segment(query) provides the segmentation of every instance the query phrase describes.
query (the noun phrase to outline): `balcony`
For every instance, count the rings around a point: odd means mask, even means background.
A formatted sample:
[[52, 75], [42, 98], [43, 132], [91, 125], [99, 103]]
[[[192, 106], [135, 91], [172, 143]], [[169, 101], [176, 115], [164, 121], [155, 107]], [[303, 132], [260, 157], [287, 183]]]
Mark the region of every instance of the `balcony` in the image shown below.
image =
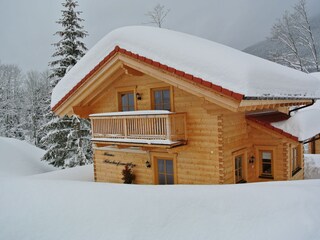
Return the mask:
[[94, 114], [90, 115], [92, 130], [92, 141], [96, 143], [103, 144], [125, 145], [130, 146], [152, 146], [156, 145], [160, 147], [172, 147], [185, 144], [187, 140], [186, 127], [186, 113], [177, 113], [161, 110], [152, 110], [150, 111], [141, 111], [117, 112]]

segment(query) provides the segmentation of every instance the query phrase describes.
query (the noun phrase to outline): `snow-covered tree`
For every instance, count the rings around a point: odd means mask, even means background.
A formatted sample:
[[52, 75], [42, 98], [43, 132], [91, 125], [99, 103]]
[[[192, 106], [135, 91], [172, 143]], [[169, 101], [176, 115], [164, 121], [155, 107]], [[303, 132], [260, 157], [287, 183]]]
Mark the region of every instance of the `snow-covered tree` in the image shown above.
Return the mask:
[[319, 71], [319, 58], [317, 46], [313, 31], [311, 26], [306, 8], [306, 0], [300, 0], [294, 7], [292, 12], [286, 11], [282, 18], [273, 26], [271, 39], [279, 43], [280, 47], [277, 51], [270, 54], [272, 60], [281, 64], [306, 72]]
[[319, 58], [316, 43], [314, 36], [314, 34], [311, 27], [309, 17], [306, 8], [306, 1], [304, 0], [300, 0], [294, 7], [295, 11], [294, 15], [296, 19], [295, 23], [295, 27], [298, 33], [299, 39], [298, 37], [298, 42], [301, 46], [306, 48], [307, 52], [310, 52], [307, 56], [307, 62], [308, 66], [306, 67], [312, 70], [319, 71]]
[[47, 110], [48, 99], [50, 99], [48, 94], [50, 90], [49, 73], [47, 70], [42, 73], [35, 71], [31, 71], [26, 74], [25, 85], [25, 98], [26, 115], [25, 117], [26, 121], [24, 125], [24, 129], [28, 130], [28, 140], [36, 146], [43, 147], [40, 143], [40, 139], [47, 133], [41, 131], [41, 127], [47, 122], [46, 118]]
[[0, 64], [0, 135], [2, 136], [16, 138], [20, 139], [24, 139], [24, 131], [22, 127], [23, 123], [24, 108], [23, 106], [24, 98], [22, 85], [23, 81], [21, 71], [19, 67], [15, 65], [9, 64]]
[[85, 45], [81, 40], [86, 37], [87, 33], [84, 28], [81, 24], [84, 20], [79, 17], [82, 11], [77, 11], [76, 8], [78, 6], [78, 2], [74, 0], [65, 0], [65, 2], [61, 5], [65, 8], [61, 11], [63, 17], [56, 22], [62, 26], [62, 30], [58, 31], [54, 34], [60, 37], [60, 40], [56, 43], [53, 44], [56, 50], [52, 56], [55, 60], [54, 60], [48, 64], [52, 67], [52, 73], [50, 77], [53, 81], [53, 86], [55, 86], [59, 80], [63, 77], [70, 68], [75, 65], [78, 60], [84, 55], [87, 49]]
[[80, 121], [80, 119], [75, 116], [69, 117], [65, 116], [62, 118], [55, 118], [44, 127], [48, 133], [43, 139], [42, 137], [42, 142], [50, 147], [42, 159], [47, 161], [51, 164], [57, 167], [62, 167], [62, 168], [88, 164], [92, 162], [91, 157], [92, 154], [90, 138], [90, 123], [85, 120]]
[[157, 4], [153, 9], [152, 11], [149, 11], [145, 14], [148, 18], [149, 16], [150, 22], [147, 23], [153, 24], [162, 29], [163, 23], [168, 14], [170, 10], [165, 8], [165, 6], [163, 5]]
[[[40, 131], [48, 133], [41, 139], [41, 143], [48, 149], [43, 159], [58, 167], [73, 167], [77, 165], [83, 165], [92, 162], [90, 138], [90, 123], [86, 120], [80, 119], [75, 116], [59, 118], [54, 116], [55, 115], [51, 112], [46, 116], [50, 120]], [[61, 5], [65, 8], [61, 11], [63, 17], [56, 22], [61, 25], [63, 29], [56, 32], [56, 35], [60, 37], [60, 40], [54, 44], [56, 50], [52, 56], [56, 60], [54, 60], [48, 64], [52, 67], [50, 78], [52, 87], [54, 87], [61, 79], [76, 63], [85, 53], [87, 49], [82, 39], [87, 36], [87, 32], [83, 28], [81, 24], [83, 20], [79, 16], [81, 12], [75, 10], [79, 3], [74, 0], [67, 0]]]
[[273, 54], [273, 60], [279, 63], [296, 69], [301, 71], [305, 71], [303, 58], [302, 58], [298, 44], [298, 38], [297, 32], [295, 26], [295, 16], [286, 11], [282, 18], [273, 26], [272, 31], [272, 40], [277, 41], [283, 46], [279, 52]]

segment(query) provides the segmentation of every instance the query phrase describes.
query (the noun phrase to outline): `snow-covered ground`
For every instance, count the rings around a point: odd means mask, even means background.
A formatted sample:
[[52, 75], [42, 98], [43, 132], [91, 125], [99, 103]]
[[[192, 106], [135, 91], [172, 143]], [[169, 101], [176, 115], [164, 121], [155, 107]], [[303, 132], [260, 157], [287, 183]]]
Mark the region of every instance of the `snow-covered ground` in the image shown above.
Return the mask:
[[[88, 166], [39, 174], [38, 164], [32, 165], [35, 171], [24, 166], [20, 169], [21, 159], [25, 157], [25, 164], [39, 161], [40, 154], [34, 147], [27, 148], [23, 142], [0, 139], [1, 155], [0, 159], [2, 176], [0, 180], [0, 239], [56, 240], [89, 239], [101, 240], [112, 239], [234, 239], [320, 239], [320, 180], [313, 180], [232, 185], [190, 186], [179, 185], [171, 186], [153, 186], [98, 183], [90, 182], [92, 178], [92, 167]], [[6, 157], [1, 152], [9, 147], [12, 143], [17, 151]], [[10, 174], [6, 177], [4, 173], [7, 168]], [[15, 169], [20, 174], [13, 174]], [[6, 168], [7, 163], [12, 167]]]
[[30, 144], [16, 139], [0, 137], [0, 178], [7, 177], [12, 177], [32, 175], [52, 171], [56, 169], [53, 166], [49, 165], [45, 162], [39, 160], [44, 155], [44, 151]]

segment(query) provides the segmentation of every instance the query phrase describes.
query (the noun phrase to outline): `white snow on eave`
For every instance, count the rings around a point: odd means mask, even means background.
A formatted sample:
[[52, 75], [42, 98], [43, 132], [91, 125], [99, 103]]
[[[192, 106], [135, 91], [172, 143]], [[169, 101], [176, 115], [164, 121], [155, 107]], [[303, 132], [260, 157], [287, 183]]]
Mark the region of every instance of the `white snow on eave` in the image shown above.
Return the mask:
[[319, 123], [320, 115], [320, 109], [309, 109], [311, 110], [300, 111], [295, 114], [287, 120], [279, 122], [275, 122], [271, 124], [271, 125], [284, 131], [291, 134], [292, 135], [298, 137], [299, 141], [304, 141], [309, 139], [315, 136], [320, 133], [320, 121]]
[[169, 30], [142, 26], [132, 26], [117, 29], [108, 34], [95, 45], [66, 75], [57, 85], [53, 91], [51, 105], [53, 107], [79, 82], [101, 61], [117, 46], [132, 52], [177, 69], [201, 78], [214, 84], [249, 97], [306, 98], [315, 98], [320, 97], [320, 83], [312, 76], [280, 65], [248, 54], [208, 40], [182, 33]]
[[178, 143], [177, 141], [165, 140], [150, 140], [142, 139], [124, 138], [93, 138], [90, 140], [95, 141], [110, 142], [114, 142], [131, 143], [143, 144], [158, 145], [169, 145], [173, 144]]
[[168, 114], [172, 114], [172, 112], [165, 110], [141, 110], [137, 111], [132, 111], [114, 112], [102, 113], [94, 114], [90, 114], [89, 117], [100, 117], [117, 116], [129, 116], [146, 115], [159, 115]]

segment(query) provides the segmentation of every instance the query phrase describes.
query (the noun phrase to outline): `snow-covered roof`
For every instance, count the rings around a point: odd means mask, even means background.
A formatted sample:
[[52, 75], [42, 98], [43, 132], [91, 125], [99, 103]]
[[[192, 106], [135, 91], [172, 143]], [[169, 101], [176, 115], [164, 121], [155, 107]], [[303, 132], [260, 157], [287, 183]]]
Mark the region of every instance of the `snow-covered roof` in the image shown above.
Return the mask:
[[315, 136], [320, 133], [320, 121], [319, 123], [320, 115], [320, 109], [310, 109], [303, 111], [299, 111], [287, 120], [271, 123], [271, 125], [288, 133], [294, 136], [298, 137], [299, 141], [304, 141], [309, 139]]
[[170, 30], [143, 26], [131, 26], [117, 29], [109, 33], [94, 46], [65, 76], [57, 85], [54, 89], [52, 95], [51, 107], [55, 107], [64, 98], [69, 95], [76, 86], [109, 54], [118, 46], [123, 49], [168, 66], [229, 90], [243, 95], [247, 97], [274, 98], [320, 98], [320, 82], [314, 76], [297, 71], [243, 52], [211, 41], [187, 34]]

